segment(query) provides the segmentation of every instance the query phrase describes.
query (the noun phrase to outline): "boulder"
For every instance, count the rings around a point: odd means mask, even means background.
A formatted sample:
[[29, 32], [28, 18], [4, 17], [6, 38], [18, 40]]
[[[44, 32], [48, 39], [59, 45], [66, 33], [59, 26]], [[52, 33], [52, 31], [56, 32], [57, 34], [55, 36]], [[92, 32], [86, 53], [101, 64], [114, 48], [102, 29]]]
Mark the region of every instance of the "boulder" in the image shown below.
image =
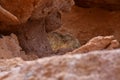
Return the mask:
[[[13, 62], [18, 66], [10, 65], [9, 66], [11, 68], [5, 68], [3, 67], [8, 65], [1, 65], [0, 71], [1, 70], [4, 68], [5, 69], [4, 70], [0, 72], [0, 80], [120, 80], [120, 60], [120, 50], [114, 50], [110, 51], [100, 51], [92, 52], [85, 54], [68, 55], [60, 56], [49, 57], [40, 59], [39, 60], [23, 62], [21, 59], [13, 59], [13, 61], [16, 60], [19, 62], [17, 63]], [[10, 61], [12, 61], [11, 59]]]

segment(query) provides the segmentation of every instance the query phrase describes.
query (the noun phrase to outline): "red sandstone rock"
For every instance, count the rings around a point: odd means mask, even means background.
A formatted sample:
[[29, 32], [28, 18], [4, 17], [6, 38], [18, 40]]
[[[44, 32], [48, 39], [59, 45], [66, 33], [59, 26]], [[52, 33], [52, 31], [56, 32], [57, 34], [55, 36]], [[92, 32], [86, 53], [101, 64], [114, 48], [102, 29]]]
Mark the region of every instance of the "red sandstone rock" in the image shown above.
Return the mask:
[[77, 38], [80, 42], [82, 45], [86, 43], [86, 42], [92, 38], [97, 36], [101, 36], [101, 35], [103, 36], [114, 35], [117, 40], [120, 41], [120, 35], [119, 37], [120, 31], [120, 27], [119, 29], [120, 23], [119, 24], [120, 18], [120, 11], [110, 11], [99, 8], [83, 8], [75, 6], [72, 9], [72, 11], [68, 13], [65, 13], [62, 15], [63, 25], [61, 29], [61, 32], [67, 32], [73, 34], [73, 36]]
[[19, 21], [17, 17], [11, 13], [0, 6], [0, 21], [3, 21], [4, 23], [7, 22], [5, 23], [18, 24], [19, 22]]
[[112, 40], [110, 44], [107, 48], [108, 50], [115, 49], [120, 47], [120, 43], [116, 40]]
[[18, 67], [25, 62], [20, 58], [14, 58], [12, 59], [0, 59], [0, 72], [8, 71], [12, 69], [13, 68]]
[[[61, 11], [65, 12], [63, 11], [68, 11], [72, 8], [70, 8], [73, 4], [74, 3], [73, 0], [19, 0], [21, 1], [17, 0], [11, 0], [13, 1], [9, 0], [1, 0], [0, 3], [0, 4], [4, 10], [2, 8], [1, 13], [4, 15], [9, 16], [11, 15], [6, 13], [9, 12], [11, 13], [12, 16], [12, 14], [16, 16], [16, 19], [17, 17], [19, 21], [20, 19], [20, 23], [24, 23], [27, 22], [27, 21], [29, 18], [34, 19], [39, 19], [44, 17], [44, 18], [50, 14], [52, 12]], [[1, 16], [0, 15], [1, 19], [5, 18], [5, 17], [6, 16]], [[5, 24], [6, 22], [7, 24], [7, 19], [5, 19], [6, 20]], [[4, 12], [5, 9], [7, 12]], [[14, 17], [13, 18], [14, 20]]]
[[[75, 50], [72, 52], [69, 53], [71, 54], [80, 53], [84, 53], [97, 50], [101, 50], [110, 49], [108, 50], [113, 49], [119, 48], [120, 44], [117, 40], [114, 39], [114, 36], [104, 36], [106, 37], [102, 36], [98, 36], [98, 37], [93, 38], [89, 41], [87, 41], [89, 42], [79, 48]], [[67, 54], [69, 54], [68, 52]]]
[[[0, 3], [3, 8], [8, 11], [14, 15], [19, 19], [20, 23], [22, 22], [22, 23], [26, 22], [31, 15], [34, 8], [34, 4], [33, 6], [34, 0], [19, 0], [21, 1], [17, 0], [1, 0]], [[5, 16], [0, 16], [0, 17], [4, 17]], [[6, 20], [5, 23], [7, 23]]]
[[[92, 52], [87, 54], [71, 55], [58, 56], [45, 58], [34, 61], [30, 61], [24, 62], [21, 63], [21, 59], [20, 61], [20, 65], [16, 66], [18, 67], [12, 66], [10, 66], [14, 68], [11, 68], [0, 73], [0, 80], [120, 80], [120, 60], [120, 50], [114, 50], [112, 51], [102, 51]], [[15, 60], [14, 58], [13, 61]], [[19, 60], [18, 63], [19, 65]], [[1, 69], [3, 68], [2, 66]]]
[[2, 38], [0, 38], [0, 58], [7, 59], [7, 58], [11, 58], [15, 57], [20, 56], [21, 51], [20, 53], [20, 51], [23, 49], [19, 46], [19, 43], [17, 39], [16, 35], [12, 34], [9, 36], [2, 36]]
[[23, 51], [22, 50], [22, 49], [19, 44], [17, 37], [15, 34], [11, 34], [10, 36], [2, 36], [1, 34], [0, 43], [0, 59], [10, 59], [11, 58], [20, 57], [25, 60], [33, 60], [39, 58], [34, 54], [27, 54]]

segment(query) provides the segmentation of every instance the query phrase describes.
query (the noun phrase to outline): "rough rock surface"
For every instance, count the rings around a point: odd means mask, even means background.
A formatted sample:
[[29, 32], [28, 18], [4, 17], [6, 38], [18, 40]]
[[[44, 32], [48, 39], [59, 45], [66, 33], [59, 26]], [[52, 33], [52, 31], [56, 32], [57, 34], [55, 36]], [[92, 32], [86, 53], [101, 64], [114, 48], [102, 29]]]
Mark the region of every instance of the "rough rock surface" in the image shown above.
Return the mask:
[[[22, 21], [22, 23], [27, 21], [29, 17], [31, 17], [32, 12], [34, 9], [34, 4], [33, 6], [34, 0], [0, 0], [0, 4], [3, 8], [7, 10], [17, 17], [20, 21], [21, 23]], [[0, 16], [1, 18], [4, 16]], [[5, 23], [7, 23], [6, 20]]]
[[11, 34], [10, 36], [5, 36], [1, 35], [0, 42], [0, 59], [8, 59], [18, 57], [20, 57], [25, 60], [33, 60], [39, 58], [34, 54], [26, 54], [22, 49], [19, 44], [17, 37], [15, 34]]
[[89, 40], [94, 37], [99, 36], [103, 36], [114, 35], [117, 40], [120, 41], [120, 35], [119, 37], [120, 31], [120, 27], [119, 29], [120, 23], [119, 24], [120, 18], [120, 11], [110, 11], [99, 8], [83, 8], [75, 6], [71, 9], [73, 10], [69, 13], [66, 13], [62, 15], [63, 22], [63, 26], [62, 29], [60, 29], [62, 33], [67, 32], [73, 34], [73, 36], [77, 38], [78, 40], [79, 38], [80, 43], [83, 44], [84, 44]]
[[89, 42], [88, 40], [88, 44], [87, 42], [86, 44], [82, 46], [77, 49], [73, 50], [75, 51], [70, 52], [70, 54], [80, 53], [84, 53], [92, 51], [100, 50], [104, 50], [107, 49], [107, 50], [119, 48], [120, 47], [120, 43], [116, 40], [115, 40], [114, 36], [100, 36], [92, 38]]
[[[36, 20], [37, 19], [44, 18], [50, 14], [51, 12], [64, 11], [62, 12], [66, 11], [70, 11], [71, 8], [70, 8], [73, 4], [74, 3], [73, 0], [44, 0], [46, 1], [42, 0], [0, 0], [0, 4], [2, 8], [3, 7], [4, 9], [12, 14], [17, 17], [20, 22], [20, 23], [24, 23], [28, 21], [29, 18]], [[5, 15], [0, 16], [0, 20], [6, 23], [7, 23], [7, 19], [4, 18], [6, 17], [5, 14], [7, 14], [7, 12], [6, 12], [3, 14]]]
[[2, 36], [1, 34], [0, 43], [0, 56], [1, 60], [3, 57], [3, 59], [12, 58], [18, 56], [20, 56], [20, 54], [22, 50], [22, 49], [19, 45], [19, 43], [17, 39], [16, 35], [12, 34], [9, 36]]
[[[0, 73], [0, 80], [120, 80], [120, 50], [115, 50], [111, 51], [101, 51], [93, 52], [86, 54], [69, 55], [59, 56], [45, 58], [34, 61], [21, 62], [21, 59], [20, 62], [18, 60], [18, 66], [16, 67], [14, 66], [7, 70], [5, 70]], [[4, 66], [1, 66], [0, 70], [4, 69]], [[14, 59], [13, 60], [14, 62]]]
[[13, 68], [17, 67], [24, 63], [24, 62], [25, 61], [20, 58], [13, 58], [11, 59], [0, 59], [0, 72], [8, 71], [12, 69]]
[[[60, 9], [63, 10], [70, 10], [71, 3], [73, 3], [73, 1], [71, 0], [60, 0], [62, 1], [56, 0], [45, 0], [47, 1], [39, 0], [19, 0], [21, 1], [17, 0], [11, 0], [13, 1], [9, 0], [1, 0], [0, 3], [0, 5], [14, 15], [19, 19], [21, 23], [27, 22], [27, 21], [30, 17], [34, 19], [37, 19], [35, 18], [39, 19], [40, 17], [44, 17], [48, 15], [48, 12], [60, 10]], [[65, 4], [68, 3], [70, 4]], [[3, 17], [2, 15], [1, 17]]]

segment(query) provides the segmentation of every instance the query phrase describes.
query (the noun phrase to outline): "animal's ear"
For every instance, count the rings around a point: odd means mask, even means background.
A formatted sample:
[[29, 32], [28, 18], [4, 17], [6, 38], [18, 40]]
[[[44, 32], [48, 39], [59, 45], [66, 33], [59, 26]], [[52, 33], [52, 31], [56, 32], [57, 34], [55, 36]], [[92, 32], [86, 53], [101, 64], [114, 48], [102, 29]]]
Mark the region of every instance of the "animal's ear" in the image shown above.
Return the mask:
[[0, 21], [3, 22], [10, 24], [19, 24], [20, 22], [17, 17], [5, 9], [1, 6], [0, 7]]
[[61, 13], [59, 12], [53, 12], [49, 14], [45, 19], [45, 24], [46, 32], [50, 32], [55, 30], [61, 27], [62, 24], [61, 19]]

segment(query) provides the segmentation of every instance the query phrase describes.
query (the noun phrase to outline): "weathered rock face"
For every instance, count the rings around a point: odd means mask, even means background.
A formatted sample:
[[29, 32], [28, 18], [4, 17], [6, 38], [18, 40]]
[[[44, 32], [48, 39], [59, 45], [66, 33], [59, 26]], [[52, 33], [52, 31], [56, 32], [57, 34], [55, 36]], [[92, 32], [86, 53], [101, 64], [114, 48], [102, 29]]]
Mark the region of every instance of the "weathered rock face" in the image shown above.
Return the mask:
[[119, 37], [120, 31], [119, 33], [120, 29], [119, 27], [120, 25], [119, 23], [120, 19], [120, 11], [110, 11], [98, 8], [83, 8], [75, 6], [71, 9], [73, 10], [69, 13], [67, 13], [63, 14], [62, 18], [64, 23], [63, 24], [63, 28], [62, 26], [61, 32], [67, 32], [72, 34], [77, 38], [78, 38], [81, 44], [84, 44], [89, 40], [94, 37], [99, 36], [114, 35], [117, 40], [120, 41], [120, 35]]
[[19, 43], [17, 39], [16, 35], [12, 34], [9, 36], [1, 36], [0, 41], [0, 59], [6, 59], [15, 57], [20, 56], [20, 54], [22, 50], [22, 49], [19, 45]]
[[[17, 0], [11, 0], [13, 1], [9, 0], [1, 0], [0, 3], [1, 7], [2, 7], [6, 10], [13, 14], [14, 15], [19, 19], [20, 23], [24, 23], [28, 21], [29, 17], [30, 18], [33, 20], [44, 18], [48, 16], [49, 14], [61, 11], [65, 12], [63, 11], [70, 11], [71, 7], [73, 4], [74, 3], [73, 0], [59, 0], [61, 1], [57, 0], [44, 0], [46, 1], [42, 0], [19, 0], [21, 1]], [[2, 16], [0, 16], [1, 19], [3, 19], [4, 15]], [[8, 20], [6, 20], [5, 23], [7, 23], [6, 21]], [[6, 13], [5, 13], [3, 14], [8, 14]], [[4, 20], [3, 21], [4, 23]]]
[[62, 16], [64, 24], [62, 30], [61, 28], [61, 32], [67, 32], [72, 34], [77, 38], [78, 38], [81, 44], [84, 44], [85, 43], [92, 38], [96, 36], [105, 35], [103, 36], [110, 35], [114, 35], [120, 42], [119, 33], [120, 35], [119, 30], [120, 30], [119, 28], [120, 24], [119, 23], [120, 19], [119, 15], [120, 13], [119, 9], [120, 11], [120, 1], [118, 0], [74, 0], [76, 5], [76, 6], [73, 7], [71, 12], [70, 13], [66, 13]]
[[[3, 80], [120, 80], [120, 60], [120, 50], [114, 50], [112, 51], [108, 51], [92, 52], [87, 54], [71, 55], [58, 56], [46, 58], [41, 59], [36, 61], [24, 62], [23, 61], [19, 59], [15, 59], [19, 62], [14, 64], [18, 66], [15, 66], [11, 65], [11, 67], [10, 68], [6, 68], [6, 71], [3, 64], [2, 63], [1, 68], [0, 70], [4, 69], [0, 74], [0, 79]], [[11, 59], [10, 61], [12, 61]], [[13, 60], [14, 62], [14, 59]], [[20, 63], [19, 61], [20, 60]]]
[[8, 71], [12, 69], [13, 68], [17, 67], [24, 63], [24, 62], [25, 61], [20, 58], [15, 58], [11, 59], [0, 59], [0, 65], [2, 68], [1, 67], [0, 72]]
[[85, 53], [98, 50], [106, 50], [104, 49], [109, 50], [116, 49], [120, 47], [120, 43], [116, 40], [115, 40], [114, 36], [97, 36], [99, 37], [95, 37], [93, 38], [84, 45], [80, 47], [79, 48], [74, 50], [74, 51], [68, 53], [66, 54], [71, 54], [82, 53], [80, 54]]
[[[3, 8], [7, 10], [17, 17], [20, 21], [21, 23], [26, 22], [29, 18], [30, 17], [31, 17], [32, 12], [34, 9], [34, 3], [33, 5], [34, 1], [35, 0], [1, 0], [0, 3], [0, 4]], [[1, 17], [2, 17], [2, 16], [1, 15]], [[5, 21], [5, 23], [6, 23], [6, 22]]]
[[39, 58], [34, 54], [26, 54], [22, 49], [19, 44], [17, 36], [14, 34], [9, 35], [11, 36], [5, 36], [1, 35], [0, 42], [0, 59], [9, 59], [17, 57], [20, 57], [25, 60], [33, 60]]

